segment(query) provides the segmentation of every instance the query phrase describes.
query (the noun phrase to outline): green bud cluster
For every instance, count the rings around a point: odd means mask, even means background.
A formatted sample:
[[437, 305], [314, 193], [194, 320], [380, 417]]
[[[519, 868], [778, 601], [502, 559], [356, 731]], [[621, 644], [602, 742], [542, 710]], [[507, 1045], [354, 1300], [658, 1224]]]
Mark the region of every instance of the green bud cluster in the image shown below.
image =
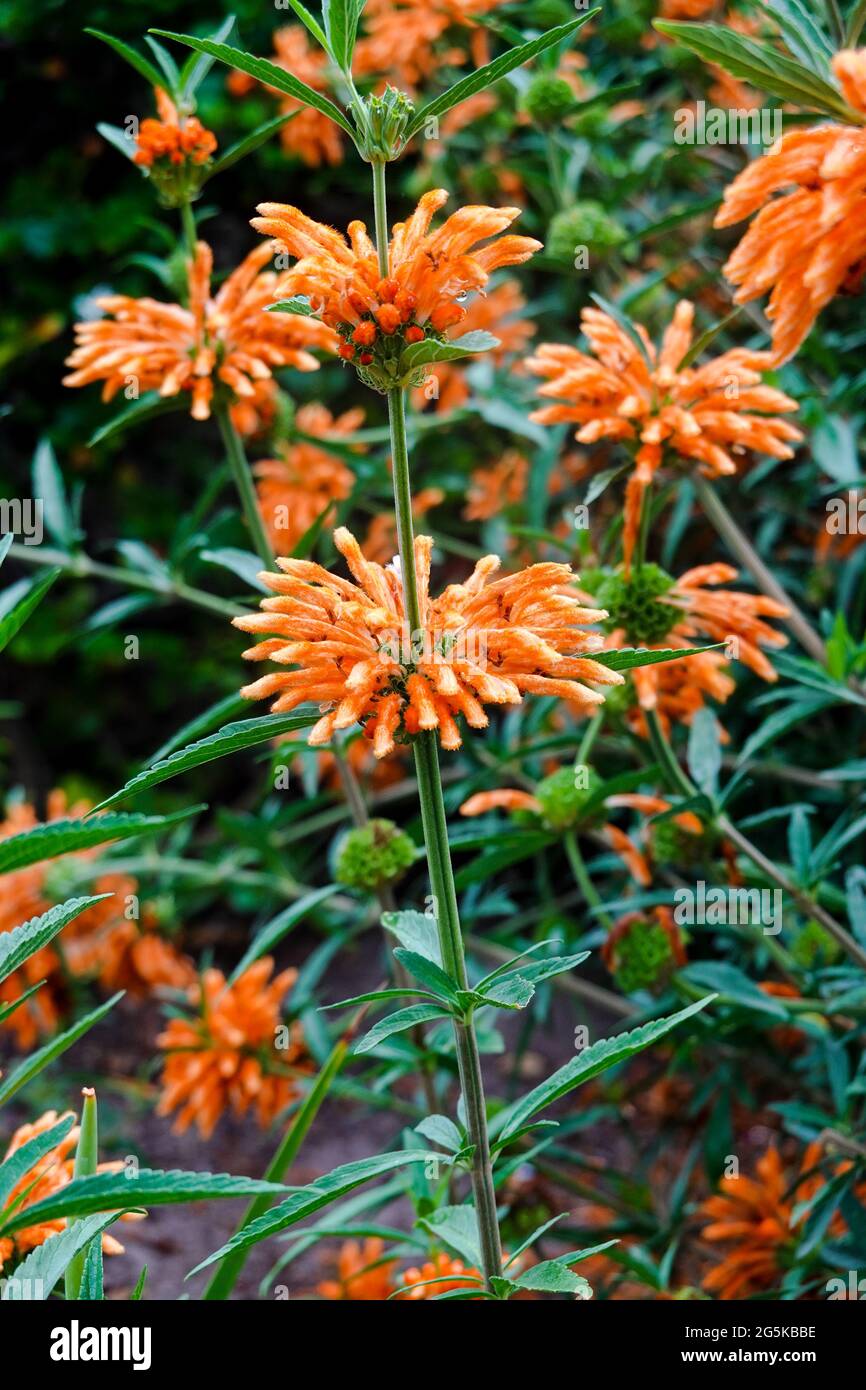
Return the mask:
[[598, 606], [608, 611], [609, 616], [605, 625], [609, 631], [623, 629], [629, 642], [635, 645], [655, 645], [663, 642], [680, 617], [679, 609], [658, 600], [674, 586], [674, 579], [658, 565], [646, 564], [633, 568], [629, 577], [618, 571], [598, 571], [591, 576], [585, 575], [583, 581]]
[[[586, 824], [584, 808], [601, 783], [601, 779], [593, 769], [588, 769], [585, 777], [586, 787], [577, 780], [578, 774], [573, 766], [568, 766], [559, 769], [541, 781], [536, 788], [535, 795], [540, 804], [544, 821], [551, 829], [559, 831], [571, 829], [580, 824]], [[594, 824], [602, 818], [603, 808], [599, 807], [590, 818], [590, 823]]]
[[405, 133], [415, 110], [414, 104], [405, 94], [389, 84], [381, 95], [369, 95], [362, 103], [363, 115], [361, 129], [363, 157], [370, 163], [395, 160], [405, 145]]
[[661, 925], [651, 917], [633, 923], [630, 930], [621, 936], [616, 943], [614, 970], [614, 979], [621, 990], [627, 994], [643, 989], [657, 989], [663, 986], [673, 972], [676, 963], [670, 939]]
[[373, 892], [402, 878], [414, 861], [417, 848], [410, 837], [390, 820], [374, 819], [364, 826], [356, 828], [347, 833], [339, 847], [336, 858], [335, 876], [338, 882], [350, 888]]
[[547, 256], [560, 262], [572, 263], [578, 247], [586, 247], [597, 255], [610, 251], [625, 240], [626, 232], [622, 225], [600, 203], [590, 200], [585, 200], [557, 213], [549, 225], [545, 241], [545, 251]]

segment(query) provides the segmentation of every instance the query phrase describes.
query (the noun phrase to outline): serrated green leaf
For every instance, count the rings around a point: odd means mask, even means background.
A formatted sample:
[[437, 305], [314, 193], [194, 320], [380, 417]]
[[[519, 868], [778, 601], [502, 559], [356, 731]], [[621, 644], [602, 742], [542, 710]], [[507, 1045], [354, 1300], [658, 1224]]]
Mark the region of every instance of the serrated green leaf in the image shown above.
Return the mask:
[[30, 864], [91, 848], [95, 846], [165, 829], [177, 824], [206, 809], [203, 804], [166, 816], [156, 816], [133, 813], [115, 813], [90, 819], [61, 819], [45, 823], [0, 841], [0, 874], [15, 871]]
[[622, 672], [646, 665], [680, 659], [684, 659], [723, 647], [725, 643], [717, 643], [698, 648], [668, 649], [625, 649], [607, 652], [603, 651], [589, 653], [590, 659], [599, 663], [614, 671]]
[[117, 1213], [102, 1214], [92, 1216], [59, 1233], [51, 1236], [34, 1250], [16, 1267], [14, 1277], [4, 1281], [0, 1296], [4, 1301], [47, 1300], [73, 1258], [118, 1219]]
[[399, 369], [402, 375], [408, 377], [423, 365], [454, 361], [474, 354], [491, 351], [500, 346], [500, 340], [486, 331], [477, 330], [468, 333], [457, 339], [448, 341], [440, 341], [434, 338], [429, 338], [406, 347], [401, 355]]
[[130, 1167], [125, 1172], [100, 1174], [73, 1180], [51, 1195], [22, 1209], [3, 1222], [0, 1230], [9, 1234], [22, 1227], [69, 1217], [85, 1217], [97, 1212], [131, 1210], [205, 1200], [286, 1194], [284, 1184], [220, 1173], [141, 1169], [137, 1171]]
[[393, 952], [396, 958], [415, 979], [438, 996], [452, 1002], [456, 997], [458, 986], [441, 966], [429, 959], [425, 954], [400, 947]]
[[491, 1122], [490, 1131], [502, 1143], [541, 1109], [559, 1099], [578, 1086], [652, 1045], [687, 1019], [705, 1008], [716, 996], [711, 995], [665, 1018], [654, 1020], [628, 1032], [594, 1043], [521, 1098], [496, 1115]]
[[691, 50], [705, 61], [719, 65], [734, 76], [799, 108], [816, 109], [856, 125], [864, 124], [864, 118], [850, 107], [839, 91], [814, 72], [792, 58], [786, 57], [770, 44], [745, 37], [722, 25], [656, 20], [653, 27]]
[[310, 301], [306, 296], [297, 295], [287, 299], [278, 301], [268, 306], [266, 311], [272, 313], [284, 313], [307, 317], [313, 317], [315, 312]]
[[457, 1125], [447, 1115], [435, 1114], [426, 1117], [415, 1126], [415, 1131], [427, 1140], [436, 1144], [452, 1153], [457, 1153], [463, 1148], [463, 1138]]
[[52, 1038], [34, 1053], [29, 1056], [0, 1080], [0, 1105], [4, 1104], [49, 1064], [61, 1055], [105, 1016], [123, 996], [124, 991], [120, 991], [103, 1004], [77, 1021], [74, 1025], [60, 1035]]
[[354, 1045], [354, 1052], [360, 1055], [370, 1051], [387, 1038], [416, 1026], [448, 1015], [445, 1005], [434, 1003], [428, 1004], [422, 1003], [399, 1010], [378, 1022]]
[[491, 62], [460, 80], [452, 87], [419, 110], [407, 128], [406, 141], [424, 128], [432, 119], [437, 118], [458, 104], [488, 87], [545, 50], [571, 37], [581, 26], [601, 11], [597, 7], [577, 19], [553, 28], [542, 35], [499, 56]]
[[82, 1275], [77, 1297], [78, 1301], [104, 1301], [103, 1264], [103, 1254], [101, 1240], [93, 1238], [87, 1248]]
[[329, 99], [275, 64], [228, 45], [160, 29], [153, 29], [153, 33], [165, 38], [169, 38], [210, 56], [249, 75], [266, 85], [291, 96], [327, 116], [354, 140], [354, 132], [343, 112]]
[[0, 593], [0, 652], [4, 649], [15, 636], [45, 596], [62, 572], [59, 567], [44, 572], [34, 579], [22, 579]]
[[396, 937], [405, 949], [418, 953], [439, 966], [442, 965], [441, 949], [436, 921], [433, 916], [410, 910], [382, 914], [381, 921], [386, 930]]
[[51, 535], [65, 551], [72, 545], [76, 536], [76, 529], [69, 505], [63, 480], [51, 442], [46, 437], [39, 442], [34, 455], [32, 469], [34, 498], [41, 500], [45, 525]]
[[11, 975], [31, 956], [46, 945], [74, 918], [112, 894], [101, 894], [96, 896], [72, 898], [52, 908], [42, 915], [35, 917], [7, 932], [0, 933], [0, 982]]
[[[158, 68], [136, 50], [122, 40], [95, 28], [85, 27], [84, 32], [91, 36], [99, 39], [111, 47], [143, 77], [153, 87], [164, 87], [168, 85], [165, 77]], [[176, 92], [171, 95], [177, 96]]]
[[13, 1153], [0, 1165], [0, 1212], [6, 1206], [10, 1195], [21, 1180], [33, 1169], [36, 1164], [56, 1147], [67, 1135], [75, 1123], [75, 1115], [69, 1114], [45, 1131], [36, 1134]]
[[94, 808], [95, 813], [172, 778], [188, 770], [232, 753], [245, 750], [299, 729], [306, 728], [315, 722], [317, 716], [268, 715], [227, 725], [216, 733], [183, 748], [136, 775], [125, 786]]
[[277, 1234], [309, 1216], [362, 1184], [386, 1173], [415, 1163], [435, 1160], [441, 1164], [444, 1158], [441, 1153], [423, 1150], [405, 1150], [382, 1154], [342, 1165], [306, 1187], [297, 1191], [260, 1218], [246, 1226], [229, 1241], [194, 1268], [186, 1278], [191, 1277], [232, 1251], [246, 1248], [273, 1234]]
[[118, 414], [94, 432], [86, 444], [91, 448], [105, 442], [124, 430], [166, 414], [187, 410], [188, 402], [182, 393], [169, 397], [163, 397], [154, 392], [148, 392], [122, 409]]
[[337, 64], [343, 72], [349, 72], [357, 34], [358, 14], [355, 0], [322, 0], [323, 16], [330, 50]]
[[[214, 59], [208, 55], [189, 54], [180, 73], [178, 85], [189, 104], [197, 89], [212, 67]], [[235, 26], [236, 20], [234, 14], [229, 14], [221, 26], [213, 34], [208, 36], [218, 43], [227, 40]]]
[[207, 172], [207, 182], [232, 166], [264, 144], [274, 134], [295, 118], [298, 112], [290, 112], [271, 119], [261, 124], [247, 135], [228, 148], [213, 164]]
[[234, 692], [216, 703], [184, 725], [163, 744], [152, 756], [151, 765], [163, 760], [179, 748], [207, 733], [221, 724], [224, 719], [242, 713], [248, 706], [248, 701]]

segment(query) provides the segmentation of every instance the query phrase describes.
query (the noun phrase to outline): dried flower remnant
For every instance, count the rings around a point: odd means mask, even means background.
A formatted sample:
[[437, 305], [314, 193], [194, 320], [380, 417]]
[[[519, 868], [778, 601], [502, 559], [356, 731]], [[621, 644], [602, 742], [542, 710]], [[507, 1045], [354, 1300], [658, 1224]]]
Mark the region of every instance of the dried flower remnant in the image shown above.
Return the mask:
[[584, 682], [619, 686], [624, 678], [589, 657], [601, 640], [585, 627], [605, 616], [597, 610], [582, 607], [572, 587], [574, 577], [568, 565], [540, 564], [496, 580], [498, 557], [484, 557], [464, 584], [452, 584], [435, 600], [429, 594], [432, 541], [428, 536], [415, 538], [415, 563], [424, 630], [416, 634], [408, 631], [402, 581], [397, 571], [366, 560], [353, 536], [343, 528], [334, 533], [334, 543], [346, 560], [356, 583], [339, 578], [312, 561], [278, 559], [282, 573], [263, 576], [278, 597], [263, 599], [260, 613], [233, 619], [235, 626], [265, 639], [243, 654], [250, 660], [271, 660], [292, 670], [272, 672], [241, 690], [246, 699], [274, 697], [273, 712], [286, 712], [309, 700], [327, 708], [308, 736], [312, 746], [327, 743], [337, 730], [363, 723], [378, 758], [391, 753], [396, 743], [423, 730], [437, 730], [443, 749], [460, 748], [459, 715], [473, 728], [488, 727], [485, 705], [519, 704], [525, 694], [545, 694], [589, 705], [601, 704], [604, 697]]
[[280, 297], [281, 278], [275, 271], [263, 269], [277, 248], [267, 242], [255, 248], [211, 296], [212, 252], [207, 244], [199, 240], [194, 261], [189, 265], [189, 306], [121, 295], [100, 296], [96, 302], [106, 317], [76, 324], [76, 347], [66, 364], [74, 370], [63, 379], [66, 386], [81, 387], [102, 380], [104, 402], [134, 384], [137, 393], [154, 390], [166, 398], [189, 392], [193, 419], [208, 420], [217, 383], [226, 387], [234, 401], [254, 401], [258, 385], [270, 381], [274, 369], [287, 366], [307, 373], [320, 367], [314, 352], [335, 352], [337, 336], [316, 319], [289, 314], [263, 312]]

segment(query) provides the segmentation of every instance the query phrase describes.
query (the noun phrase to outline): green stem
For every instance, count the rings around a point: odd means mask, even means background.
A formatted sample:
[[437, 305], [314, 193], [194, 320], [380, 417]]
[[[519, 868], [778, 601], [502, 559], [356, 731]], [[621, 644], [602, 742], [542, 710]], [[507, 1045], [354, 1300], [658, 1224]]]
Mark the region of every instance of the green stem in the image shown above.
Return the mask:
[[651, 745], [656, 759], [661, 766], [670, 789], [690, 797], [696, 795], [696, 788], [682, 768], [667, 738], [656, 709], [648, 709], [643, 712], [649, 732]]
[[182, 228], [188, 254], [191, 260], [195, 260], [197, 244], [197, 233], [194, 215], [190, 201], [185, 200], [180, 205]]
[[719, 496], [717, 488], [698, 473], [694, 473], [692, 480], [697, 496], [708, 519], [739, 561], [749, 572], [763, 593], [787, 607], [789, 614], [786, 623], [803, 648], [821, 665], [826, 665], [827, 656], [825, 644], [799, 608], [760, 557], [751, 542], [741, 529]]
[[[466, 967], [450, 850], [435, 731], [425, 731], [416, 736], [414, 747], [417, 780], [443, 966], [462, 990], [467, 986]], [[457, 1058], [470, 1142], [473, 1148], [472, 1179], [484, 1274], [488, 1289], [493, 1278], [501, 1277], [502, 1259], [480, 1058], [472, 1017], [454, 1023]], [[408, 451], [406, 437], [403, 391], [394, 389], [388, 396], [392, 443], [394, 496], [405, 607], [410, 640], [423, 629], [415, 566]], [[377, 229], [382, 221], [377, 197]]]
[[595, 910], [594, 914], [609, 932], [615, 924], [609, 913], [604, 909], [601, 898], [593, 884], [578, 844], [576, 833], [572, 831], [565, 834], [564, 841], [567, 856], [577, 884], [580, 889], [587, 904]]
[[388, 252], [389, 244], [386, 179], [386, 165], [382, 162], [374, 162], [372, 165], [374, 200], [375, 233], [379, 271], [382, 278], [387, 278], [389, 270]]
[[[264, 1181], [281, 1182], [297, 1154], [320, 1108], [340, 1070], [347, 1054], [348, 1040], [342, 1037], [335, 1046], [320, 1071], [312, 1088], [299, 1108], [293, 1122], [286, 1131], [264, 1175]], [[224, 1300], [229, 1297], [242, 1270], [251, 1246], [241, 1250], [236, 1250], [224, 1257], [202, 1295], [207, 1300]], [[273, 1197], [264, 1193], [250, 1203], [235, 1232], [237, 1234], [271, 1207]]]
[[274, 556], [259, 509], [255, 488], [241, 439], [231, 419], [229, 408], [226, 400], [216, 400], [214, 410], [222, 437], [226, 454], [240, 498], [246, 520], [256, 551], [267, 569], [274, 569]]
[[600, 711], [592, 716], [588, 723], [579, 747], [576, 759], [576, 766], [585, 766], [597, 738], [604, 724], [604, 713]]
[[31, 546], [15, 543], [9, 549], [10, 557], [28, 564], [60, 568], [73, 577], [97, 578], [183, 601], [227, 617], [239, 615], [245, 611], [242, 607], [179, 581], [169, 580], [164, 581], [141, 572], [103, 564], [80, 552], [72, 554], [46, 546]]

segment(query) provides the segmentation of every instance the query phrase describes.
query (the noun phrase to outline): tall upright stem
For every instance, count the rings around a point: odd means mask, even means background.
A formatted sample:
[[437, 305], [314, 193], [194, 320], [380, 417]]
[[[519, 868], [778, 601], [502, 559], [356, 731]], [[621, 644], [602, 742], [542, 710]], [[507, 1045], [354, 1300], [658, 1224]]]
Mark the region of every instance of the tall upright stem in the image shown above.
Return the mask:
[[274, 556], [259, 509], [255, 488], [242, 442], [232, 421], [227, 403], [218, 399], [214, 405], [214, 412], [218, 422], [226, 454], [239, 495], [242, 507], [255, 549], [267, 569], [273, 569]]
[[719, 496], [716, 488], [705, 478], [695, 472], [693, 482], [698, 498], [708, 519], [739, 561], [749, 572], [762, 592], [788, 608], [787, 624], [803, 648], [821, 665], [826, 665], [827, 655], [825, 645], [818, 633], [760, 557], [749, 539], [743, 532]]
[[187, 253], [191, 260], [196, 259], [197, 233], [195, 219], [190, 201], [185, 199], [180, 205], [181, 220], [184, 237], [186, 244]]

